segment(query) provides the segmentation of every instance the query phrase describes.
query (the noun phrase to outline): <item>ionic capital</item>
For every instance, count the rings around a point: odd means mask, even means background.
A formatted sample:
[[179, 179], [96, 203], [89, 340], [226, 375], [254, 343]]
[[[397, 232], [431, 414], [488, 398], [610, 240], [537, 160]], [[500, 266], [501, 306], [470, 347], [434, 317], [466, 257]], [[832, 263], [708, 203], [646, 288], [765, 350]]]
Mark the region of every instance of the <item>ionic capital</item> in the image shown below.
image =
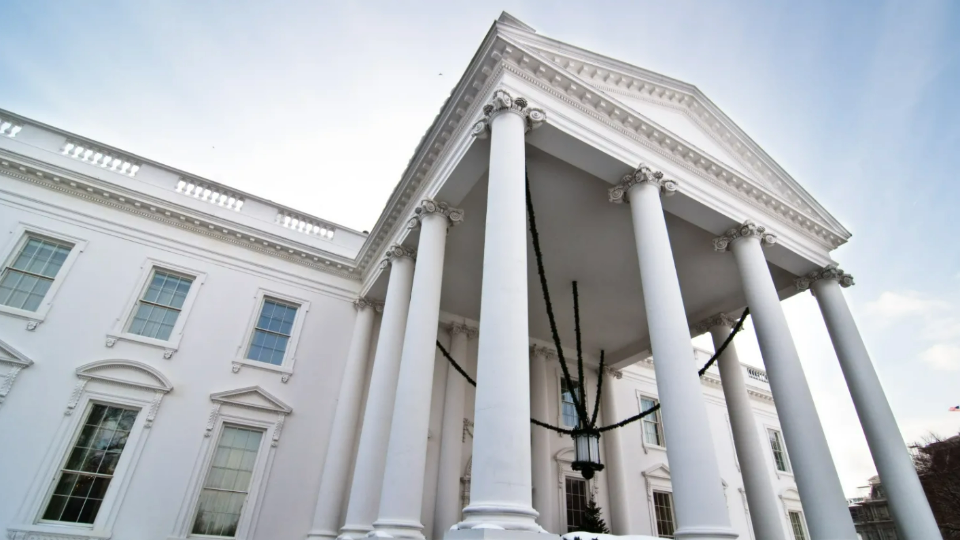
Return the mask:
[[541, 357], [545, 360], [557, 359], [559, 354], [553, 349], [545, 346], [537, 345], [531, 345], [530, 350], [532, 356], [537, 356]]
[[359, 297], [352, 303], [357, 311], [360, 311], [367, 308], [373, 308], [377, 313], [382, 313], [384, 305], [384, 303], [382, 302], [370, 300], [363, 297]]
[[835, 264], [826, 267], [820, 270], [813, 271], [802, 277], [796, 279], [795, 283], [799, 291], [803, 291], [811, 288], [816, 281], [824, 279], [834, 280], [838, 282], [840, 286], [846, 288], [854, 285], [854, 280], [853, 276], [844, 272]]
[[714, 327], [718, 326], [722, 326], [730, 328], [734, 327], [738, 321], [738, 319], [722, 312], [697, 323], [691, 327], [691, 336], [695, 337], [707, 332]]
[[713, 245], [715, 250], [721, 252], [728, 251], [733, 242], [743, 238], [756, 238], [760, 240], [761, 246], [768, 246], [776, 243], [777, 239], [776, 235], [767, 231], [765, 227], [756, 225], [752, 220], [746, 220], [739, 227], [735, 227], [728, 230], [721, 236], [713, 239]]
[[446, 202], [438, 202], [431, 199], [423, 199], [420, 204], [414, 211], [414, 216], [409, 219], [407, 226], [410, 229], [415, 229], [419, 227], [424, 217], [428, 215], [435, 214], [444, 216], [448, 222], [448, 226], [455, 226], [463, 222], [464, 216], [463, 210], [450, 207]]
[[478, 337], [478, 329], [461, 322], [452, 322], [446, 327], [451, 337], [460, 334], [464, 334], [468, 340]]
[[637, 184], [648, 183], [656, 186], [660, 189], [662, 196], [671, 196], [678, 190], [678, 184], [675, 180], [669, 179], [664, 179], [662, 171], [654, 171], [646, 165], [641, 163], [635, 171], [624, 176], [616, 186], [608, 189], [609, 201], [616, 204], [625, 203], [629, 203], [628, 194], [630, 188]]
[[616, 379], [622, 379], [623, 375], [623, 372], [608, 366], [603, 366], [603, 373], [611, 376]]
[[416, 255], [416, 250], [408, 248], [398, 244], [395, 244], [389, 248], [385, 254], [383, 259], [380, 264], [380, 269], [385, 270], [396, 259], [405, 257], [415, 261]]
[[483, 107], [484, 117], [477, 121], [472, 128], [473, 135], [479, 138], [485, 138], [489, 133], [492, 119], [501, 113], [508, 112], [517, 114], [523, 118], [526, 126], [525, 133], [537, 128], [546, 120], [546, 114], [542, 109], [530, 107], [527, 100], [522, 97], [513, 98], [508, 92], [502, 89], [498, 89], [494, 93], [490, 103]]

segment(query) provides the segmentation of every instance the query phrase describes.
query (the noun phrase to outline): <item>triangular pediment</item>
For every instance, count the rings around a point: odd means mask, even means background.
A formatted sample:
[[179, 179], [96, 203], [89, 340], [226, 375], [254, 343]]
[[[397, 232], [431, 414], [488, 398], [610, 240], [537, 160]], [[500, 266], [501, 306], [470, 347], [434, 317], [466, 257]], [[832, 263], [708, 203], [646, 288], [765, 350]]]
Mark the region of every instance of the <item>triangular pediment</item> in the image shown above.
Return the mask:
[[502, 56], [509, 56], [519, 67], [564, 93], [569, 98], [610, 120], [615, 130], [626, 128], [637, 133], [647, 146], [705, 177], [781, 216], [797, 227], [811, 232], [833, 247], [845, 243], [850, 233], [760, 147], [695, 86], [542, 36], [513, 24], [498, 23], [498, 33], [508, 44]]
[[658, 464], [642, 472], [642, 475], [646, 478], [657, 478], [666, 480], [670, 480], [670, 470], [667, 464]]
[[2, 363], [24, 367], [27, 367], [33, 364], [33, 360], [12, 346], [0, 339], [0, 363]]
[[218, 403], [288, 414], [292, 412], [292, 408], [257, 385], [249, 387], [215, 393], [210, 396], [211, 400]]
[[171, 391], [173, 387], [169, 380], [157, 369], [144, 363], [130, 360], [102, 360], [80, 366], [76, 371], [78, 377], [90, 380], [98, 380], [109, 383], [163, 392], [165, 393]]

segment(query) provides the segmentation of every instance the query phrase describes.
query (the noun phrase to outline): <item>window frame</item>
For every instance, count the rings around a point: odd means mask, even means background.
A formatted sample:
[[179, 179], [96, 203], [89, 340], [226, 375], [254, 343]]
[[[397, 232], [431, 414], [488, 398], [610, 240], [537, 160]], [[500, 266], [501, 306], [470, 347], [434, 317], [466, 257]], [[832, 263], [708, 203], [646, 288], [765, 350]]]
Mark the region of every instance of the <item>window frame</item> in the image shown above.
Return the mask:
[[[7, 527], [8, 534], [19, 532], [51, 538], [106, 540], [110, 538], [123, 500], [143, 451], [163, 397], [173, 389], [167, 378], [156, 369], [139, 362], [123, 360], [103, 360], [84, 365], [76, 369], [78, 381], [72, 390], [59, 426], [52, 442], [45, 453], [41, 465], [27, 494], [20, 511]], [[139, 410], [100, 508], [93, 524], [84, 524], [43, 520], [42, 516], [55, 489], [65, 463], [80, 434], [93, 403]]]
[[12, 263], [31, 237], [48, 240], [59, 243], [71, 244], [71, 249], [52, 282], [36, 311], [31, 311], [0, 304], [0, 313], [28, 320], [27, 330], [33, 330], [46, 319], [55, 297], [80, 254], [86, 249], [87, 240], [42, 227], [20, 222], [10, 232], [11, 237], [3, 249], [0, 270], [0, 275]]
[[[642, 446], [646, 452], [647, 448], [666, 451], [666, 445], [663, 422], [662, 418], [661, 411], [657, 410], [654, 414], [657, 419], [657, 428], [661, 444], [659, 445], [647, 442], [645, 434], [645, 426], [647, 422], [646, 417], [640, 420], [640, 435]], [[652, 394], [637, 390], [636, 396], [638, 407], [638, 413], [644, 411], [642, 400], [644, 399], [651, 400], [659, 404], [659, 398]]]
[[[563, 390], [565, 382], [562, 372], [558, 372], [557, 382], [558, 424], [560, 427], [573, 429], [578, 426], [567, 425], [564, 420], [564, 416], [563, 407], [565, 403], [563, 399]], [[584, 394], [584, 386], [581, 381], [572, 376], [571, 377], [571, 381], [578, 385], [581, 395], [580, 399], [583, 399], [582, 395]], [[579, 419], [579, 411], [575, 413]]]
[[[671, 489], [655, 488], [651, 490], [651, 496], [650, 503], [653, 521], [652, 526], [654, 536], [661, 538], [675, 538], [678, 527], [676, 518], [675, 503]], [[666, 495], [669, 499], [670, 504], [671, 522], [673, 529], [673, 533], [669, 536], [661, 536], [659, 529], [659, 520], [657, 519], [656, 494]]]
[[[555, 470], [557, 473], [558, 498], [556, 502], [558, 505], [559, 526], [566, 532], [573, 532], [567, 530], [566, 483], [566, 477], [582, 478], [580, 472], [573, 470], [572, 465], [575, 458], [575, 451], [572, 446], [563, 448], [554, 454], [554, 461], [558, 464]], [[596, 501], [599, 494], [598, 476], [595, 476], [587, 481], [587, 493], [588, 499], [592, 498]]]
[[[133, 342], [159, 348], [164, 350], [164, 358], [168, 359], [179, 350], [186, 324], [206, 277], [206, 273], [190, 268], [148, 257], [140, 266], [141, 272], [120, 316], [115, 321], [112, 330], [106, 336], [106, 347], [113, 347], [117, 340]], [[141, 300], [148, 288], [154, 275], [157, 270], [193, 279], [191, 285], [169, 339], [165, 340], [143, 336], [129, 332], [129, 328]]]
[[[296, 361], [296, 353], [306, 316], [310, 309], [310, 302], [305, 299], [266, 289], [260, 288], [254, 297], [254, 306], [232, 363], [232, 371], [236, 373], [246, 366], [280, 373], [282, 382], [286, 383], [293, 374]], [[282, 363], [278, 365], [260, 361], [247, 359], [246, 357], [256, 329], [256, 325], [262, 311], [264, 302], [268, 298], [297, 306], [297, 313], [294, 320]]]
[[[811, 540], [807, 529], [804, 514], [802, 510], [792, 509], [787, 509], [787, 520], [789, 524], [791, 533], [793, 540]], [[800, 525], [802, 538], [797, 538], [795, 525]], [[795, 524], [792, 515], [798, 515], [798, 523]]]
[[[792, 463], [789, 456], [782, 431], [779, 427], [765, 425], [764, 427], [766, 438], [767, 446], [770, 450], [770, 455], [774, 471], [778, 478], [782, 475], [793, 477]], [[780, 470], [777, 464], [776, 455], [771, 443], [770, 438], [772, 433], [777, 433], [787, 470]]]
[[562, 496], [563, 516], [564, 521], [563, 526], [567, 533], [576, 531], [570, 528], [570, 520], [568, 500], [570, 493], [567, 488], [567, 481], [571, 481], [583, 482], [584, 488], [585, 506], [592, 497], [590, 481], [575, 473], [571, 474], [563, 473], [563, 480]]
[[192, 530], [196, 516], [200, 496], [225, 425], [264, 431], [246, 498], [233, 540], [247, 540], [254, 536], [264, 498], [263, 494], [269, 477], [286, 417], [293, 412], [290, 407], [257, 386], [212, 394], [210, 398], [213, 403], [201, 441], [200, 448], [172, 533], [167, 539], [208, 538], [231, 538], [192, 534]]

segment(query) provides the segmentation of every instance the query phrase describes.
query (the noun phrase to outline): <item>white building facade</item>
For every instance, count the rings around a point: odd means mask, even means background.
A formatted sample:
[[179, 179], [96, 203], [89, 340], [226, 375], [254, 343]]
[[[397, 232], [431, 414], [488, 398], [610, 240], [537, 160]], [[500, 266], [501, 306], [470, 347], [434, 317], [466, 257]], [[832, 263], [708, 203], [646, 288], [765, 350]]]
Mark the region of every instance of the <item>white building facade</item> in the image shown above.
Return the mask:
[[[0, 109], [0, 450], [0, 526], [11, 540], [232, 538], [269, 540], [320, 538], [532, 538], [578, 530], [588, 499], [597, 501], [614, 533], [683, 538], [852, 540], [857, 537], [779, 300], [811, 288], [819, 302], [903, 539], [940, 537], [886, 400], [841, 292], [853, 282], [829, 256], [850, 234], [695, 87], [550, 39], [504, 13], [496, 23], [423, 140], [371, 233], [361, 233]], [[603, 471], [588, 481], [572, 468], [576, 458], [571, 437], [531, 425], [530, 417], [568, 430], [578, 426], [573, 394], [599, 405], [598, 425], [609, 425], [661, 403], [661, 411], [601, 436]], [[712, 353], [692, 348], [690, 337], [709, 332], [718, 348], [748, 306], [767, 370], [740, 364], [731, 345], [701, 377], [696, 374]], [[576, 376], [571, 389], [563, 376], [528, 234], [528, 197], [536, 212], [545, 269], [566, 360]], [[585, 371], [577, 375], [570, 281], [579, 282]], [[438, 341], [476, 382], [474, 387], [438, 352]]]

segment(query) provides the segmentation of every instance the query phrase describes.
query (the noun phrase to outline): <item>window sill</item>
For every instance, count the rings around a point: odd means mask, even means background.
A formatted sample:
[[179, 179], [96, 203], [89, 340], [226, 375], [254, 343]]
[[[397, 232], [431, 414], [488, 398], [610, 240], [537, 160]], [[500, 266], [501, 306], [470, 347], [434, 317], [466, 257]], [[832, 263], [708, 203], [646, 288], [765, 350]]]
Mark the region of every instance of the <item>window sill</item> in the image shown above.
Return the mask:
[[4, 305], [0, 305], [0, 313], [27, 320], [26, 330], [30, 331], [35, 330], [39, 324], [45, 320], [45, 312], [42, 305], [40, 310], [36, 311], [30, 311], [11, 307]]
[[293, 372], [292, 368], [285, 364], [292, 364], [293, 360], [286, 360], [284, 365], [274, 365], [263, 362], [240, 358], [235, 358], [232, 362], [232, 372], [237, 373], [245, 366], [271, 372], [280, 373], [282, 383], [288, 382]]
[[656, 445], [644, 443], [643, 445], [644, 449], [646, 449], [662, 451], [666, 452], [666, 448], [663, 446]]
[[78, 526], [72, 527], [68, 525], [38, 524], [34, 525], [18, 525], [7, 528], [7, 534], [8, 538], [19, 540], [108, 540], [112, 537], [112, 533], [108, 531], [82, 528]]
[[778, 478], [783, 477], [793, 478], [794, 474], [791, 472], [780, 471], [779, 469], [775, 469]]
[[161, 349], [163, 349], [163, 358], [170, 359], [174, 353], [178, 351], [179, 339], [168, 341], [161, 340], [128, 333], [110, 333], [106, 335], [105, 346], [109, 348], [113, 347], [117, 341], [125, 341], [137, 343]]

